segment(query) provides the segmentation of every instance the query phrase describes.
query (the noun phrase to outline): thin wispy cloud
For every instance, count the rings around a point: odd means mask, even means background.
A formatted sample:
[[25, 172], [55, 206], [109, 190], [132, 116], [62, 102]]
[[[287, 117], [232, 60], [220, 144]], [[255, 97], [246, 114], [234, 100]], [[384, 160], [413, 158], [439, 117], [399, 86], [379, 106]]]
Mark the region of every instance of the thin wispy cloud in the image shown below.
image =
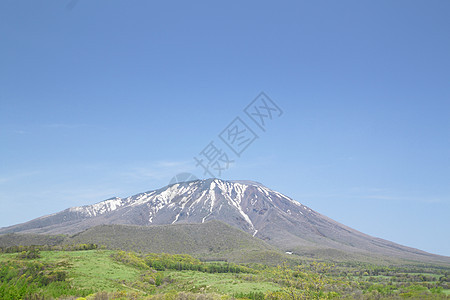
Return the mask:
[[362, 196], [354, 196], [353, 198], [365, 199], [374, 200], [393, 201], [408, 202], [433, 203], [441, 203], [448, 202], [448, 200], [432, 197], [423, 197], [407, 196], [403, 196], [381, 195], [364, 195]]
[[77, 5], [79, 0], [71, 0], [67, 3], [66, 8], [68, 10], [73, 10]]
[[61, 123], [51, 123], [49, 124], [44, 124], [43, 126], [44, 128], [59, 129], [75, 129], [85, 127], [89, 125], [85, 124], [79, 124]]
[[12, 132], [15, 134], [19, 135], [23, 135], [27, 133], [26, 131], [22, 130], [13, 130]]
[[0, 184], [5, 184], [10, 183], [16, 181], [21, 181], [27, 179], [28, 177], [40, 175], [39, 174], [42, 172], [38, 171], [21, 171], [23, 172], [18, 172], [10, 174], [0, 174]]
[[184, 172], [193, 172], [196, 170], [195, 165], [192, 160], [172, 161], [166, 160], [168, 161], [156, 161], [156, 162], [140, 164], [135, 166], [129, 166], [124, 168], [119, 174], [124, 177], [132, 179], [147, 180], [158, 180], [169, 179], [178, 174]]
[[388, 191], [389, 189], [372, 187], [368, 188], [360, 187], [354, 187], [344, 191], [337, 191], [334, 193], [316, 193], [300, 194], [296, 195], [297, 200], [318, 199], [332, 199], [339, 200], [362, 201], [378, 201], [383, 202], [388, 201], [416, 203], [450, 203], [450, 199], [445, 197], [427, 196], [420, 197], [412, 194], [408, 195], [404, 192], [401, 196], [399, 192]]
[[0, 135], [6, 134], [7, 135], [24, 135], [28, 133], [30, 133], [29, 132], [21, 128], [19, 129], [8, 129], [2, 128], [4, 129], [0, 129]]

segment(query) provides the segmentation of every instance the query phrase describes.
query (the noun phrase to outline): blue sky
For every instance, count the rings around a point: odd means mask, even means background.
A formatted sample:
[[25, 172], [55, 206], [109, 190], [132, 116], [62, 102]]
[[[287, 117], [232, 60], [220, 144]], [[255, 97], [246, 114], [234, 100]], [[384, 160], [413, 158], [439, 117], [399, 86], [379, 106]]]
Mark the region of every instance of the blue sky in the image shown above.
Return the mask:
[[[225, 179], [247, 179], [261, 182], [340, 222], [366, 233], [438, 254], [450, 255], [450, 34], [450, 2], [446, 1], [259, 1], [55, 1], [7, 1], [0, 2], [0, 226], [11, 225], [73, 206], [94, 203], [113, 196], [126, 196], [164, 186], [176, 173], [189, 172], [203, 176], [193, 159], [213, 140], [236, 161], [220, 176]], [[236, 158], [217, 137], [235, 117], [240, 117], [260, 137]], [[242, 111], [262, 90], [284, 111], [281, 117], [272, 119], [264, 133]]]

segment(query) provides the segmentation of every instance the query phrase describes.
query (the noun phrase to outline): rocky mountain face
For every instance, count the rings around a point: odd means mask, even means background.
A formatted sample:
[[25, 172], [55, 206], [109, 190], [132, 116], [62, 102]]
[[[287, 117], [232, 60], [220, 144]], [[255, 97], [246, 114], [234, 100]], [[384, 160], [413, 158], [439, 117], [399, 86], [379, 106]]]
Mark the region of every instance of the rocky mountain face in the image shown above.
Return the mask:
[[113, 198], [91, 205], [69, 208], [61, 212], [35, 219], [28, 222], [0, 229], [0, 234], [16, 232], [41, 233], [53, 234], [58, 233], [73, 234], [97, 225], [108, 224], [122, 224], [148, 226], [155, 225], [193, 223], [203, 223], [210, 220], [218, 220], [240, 229], [275, 246], [284, 251], [315, 257], [319, 253], [326, 257], [340, 256], [377, 255], [424, 261], [444, 261], [448, 262], [448, 258], [430, 254], [419, 250], [403, 246], [381, 239], [369, 236], [339, 223], [280, 193], [272, 190], [258, 183], [250, 181], [228, 181], [217, 179], [208, 179], [174, 184], [161, 189], [139, 194], [126, 198]]

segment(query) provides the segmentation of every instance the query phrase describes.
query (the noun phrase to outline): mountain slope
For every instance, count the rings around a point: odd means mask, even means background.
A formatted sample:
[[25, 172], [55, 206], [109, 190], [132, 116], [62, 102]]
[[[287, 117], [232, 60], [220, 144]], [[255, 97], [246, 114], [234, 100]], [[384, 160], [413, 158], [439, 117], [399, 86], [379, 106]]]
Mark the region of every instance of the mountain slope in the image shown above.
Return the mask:
[[67, 236], [63, 235], [56, 235], [34, 234], [25, 234], [21, 233], [17, 234], [13, 233], [11, 234], [6, 234], [0, 235], [0, 248], [7, 248], [13, 246], [19, 246], [46, 245], [53, 246], [63, 243]]
[[182, 253], [191, 255], [203, 259], [225, 259], [235, 262], [258, 262], [261, 257], [280, 263], [288, 257], [274, 247], [238, 229], [219, 221], [209, 221], [202, 224], [179, 224], [146, 226], [124, 225], [99, 225], [77, 234], [67, 239], [65, 244], [92, 243], [105, 246], [110, 249], [119, 249], [124, 250], [157, 253], [169, 253], [173, 254]]
[[58, 246], [82, 244], [96, 244], [107, 249], [133, 251], [147, 253], [189, 254], [202, 260], [225, 260], [238, 263], [264, 262], [269, 265], [282, 263], [284, 261], [298, 261], [298, 257], [293, 257], [285, 254], [275, 247], [236, 228], [222, 222], [214, 220], [199, 224], [180, 224], [145, 226], [127, 225], [99, 225], [88, 229], [71, 236], [65, 235], [50, 235], [30, 233], [14, 233], [0, 235], [0, 248], [7, 248], [13, 246], [34, 246], [45, 245]]
[[110, 224], [141, 225], [141, 226], [206, 222], [210, 220], [218, 220], [240, 229], [283, 250], [306, 256], [315, 257], [319, 256], [332, 258], [338, 255], [357, 256], [384, 256], [421, 261], [439, 261], [448, 263], [450, 259], [393, 243], [382, 239], [371, 237], [332, 220], [288, 197], [255, 182], [247, 181], [227, 181], [216, 179], [207, 179], [170, 185], [161, 189], [125, 198], [113, 198], [92, 205], [70, 208], [58, 213], [36, 219], [22, 224], [0, 229], [0, 233], [21, 232], [44, 233], [64, 233], [73, 234], [97, 225]]

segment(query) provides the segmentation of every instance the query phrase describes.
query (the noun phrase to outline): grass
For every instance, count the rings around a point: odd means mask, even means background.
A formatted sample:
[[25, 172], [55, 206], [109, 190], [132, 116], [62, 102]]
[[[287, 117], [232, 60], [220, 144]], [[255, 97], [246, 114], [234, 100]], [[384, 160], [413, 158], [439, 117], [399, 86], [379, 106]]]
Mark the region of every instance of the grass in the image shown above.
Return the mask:
[[[81, 290], [91, 290], [95, 292], [116, 292], [120, 291], [131, 292], [136, 292], [135, 288], [129, 287], [123, 284], [123, 281], [133, 282], [139, 280], [141, 270], [118, 262], [112, 259], [111, 255], [115, 251], [103, 250], [89, 250], [87, 251], [44, 251], [40, 253], [41, 258], [30, 260], [35, 262], [48, 263], [54, 265], [54, 271], [67, 271], [67, 281], [74, 287]], [[12, 261], [17, 260], [17, 253], [0, 254], [0, 262]]]
[[[164, 274], [175, 282], [161, 289], [163, 291], [187, 291], [197, 293], [201, 293], [205, 292], [210, 293], [226, 294], [231, 295], [237, 293], [263, 292], [280, 290], [279, 286], [271, 282], [259, 281], [263, 279], [261, 278], [257, 281], [251, 281], [245, 280], [245, 274], [239, 275], [227, 273], [214, 274], [191, 271], [171, 271]], [[248, 275], [250, 277], [256, 277]]]
[[[41, 251], [41, 258], [30, 260], [35, 262], [48, 263], [54, 265], [54, 270], [67, 272], [67, 282], [81, 290], [91, 290], [95, 292], [138, 292], [139, 294], [175, 292], [183, 291], [197, 293], [215, 293], [232, 295], [236, 293], [263, 292], [279, 290], [279, 286], [270, 282], [245, 280], [245, 276], [255, 276], [247, 274], [215, 273], [214, 274], [195, 271], [161, 271], [165, 279], [162, 285], [151, 290], [142, 288], [138, 285], [132, 283], [139, 282], [144, 270], [138, 268], [131, 265], [122, 263], [113, 259], [112, 255], [116, 251], [108, 250], [89, 250], [85, 251]], [[17, 260], [17, 253], [2, 253], [0, 257], [0, 262], [12, 261]]]
[[442, 277], [442, 275], [430, 273], [408, 273], [411, 275], [421, 275], [429, 277], [434, 277], [437, 281], [441, 275]]
[[126, 290], [132, 290], [119, 282], [123, 280], [132, 281], [139, 279], [140, 271], [133, 267], [123, 264], [117, 262], [112, 259], [111, 255], [115, 251], [103, 250], [89, 250], [87, 251], [49, 251], [41, 253], [41, 261], [46, 262], [53, 262], [62, 266], [62, 270], [68, 271], [68, 277], [72, 284], [81, 288], [90, 288], [96, 291], [103, 291], [110, 292]]
[[17, 253], [0, 253], [0, 262], [3, 262], [8, 261], [17, 257]]

